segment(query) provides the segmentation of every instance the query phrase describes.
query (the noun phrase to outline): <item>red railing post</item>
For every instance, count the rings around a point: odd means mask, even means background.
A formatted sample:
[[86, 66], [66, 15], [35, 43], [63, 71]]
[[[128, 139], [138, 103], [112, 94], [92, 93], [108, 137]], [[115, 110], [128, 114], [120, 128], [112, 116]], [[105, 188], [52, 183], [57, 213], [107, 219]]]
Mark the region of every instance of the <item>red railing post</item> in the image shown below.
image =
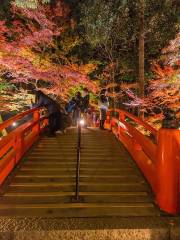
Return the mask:
[[107, 111], [105, 124], [107, 128], [109, 128], [110, 130], [111, 126], [111, 122], [110, 115], [111, 111]]
[[34, 127], [33, 128], [33, 133], [35, 133], [35, 135], [39, 135], [40, 131], [40, 113], [38, 108], [35, 112], [34, 110], [33, 117], [33, 121], [36, 123]]
[[158, 204], [162, 210], [163, 210], [172, 214], [174, 214], [178, 213], [179, 209], [179, 202], [178, 204], [179, 198], [179, 170], [178, 168], [179, 164], [177, 160], [176, 153], [178, 154], [178, 148], [175, 142], [174, 132], [175, 134], [179, 130], [173, 129], [160, 129], [158, 133], [158, 137], [157, 160], [157, 193], [156, 197]]
[[119, 120], [121, 121], [125, 121], [125, 116], [124, 112], [120, 111], [119, 112]]
[[20, 160], [23, 155], [24, 151], [23, 153], [24, 146], [23, 148], [23, 140], [22, 133], [20, 132], [14, 136], [14, 148], [16, 153], [15, 162], [17, 164], [19, 160]]
[[119, 115], [118, 118], [118, 138], [119, 138], [121, 133], [123, 129], [120, 124], [121, 124], [122, 121], [125, 120], [125, 116], [124, 116], [123, 112], [122, 112], [118, 110], [117, 110]]
[[[121, 121], [122, 125], [125, 120], [125, 116], [124, 112], [120, 111], [118, 111], [119, 113], [119, 121], [120, 123]], [[118, 127], [118, 132], [119, 134], [125, 130], [126, 129], [123, 129], [119, 124]]]
[[17, 138], [17, 135], [14, 135], [13, 137], [12, 146], [15, 153], [13, 160], [13, 166], [15, 166], [17, 162], [18, 152]]

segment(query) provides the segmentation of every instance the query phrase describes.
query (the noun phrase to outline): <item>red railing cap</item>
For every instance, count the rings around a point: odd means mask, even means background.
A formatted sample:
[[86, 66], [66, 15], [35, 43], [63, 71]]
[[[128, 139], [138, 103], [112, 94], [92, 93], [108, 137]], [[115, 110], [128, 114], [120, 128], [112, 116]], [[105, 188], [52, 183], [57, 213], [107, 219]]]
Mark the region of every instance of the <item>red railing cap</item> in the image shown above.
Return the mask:
[[22, 118], [29, 115], [29, 114], [33, 113], [39, 109], [37, 108], [32, 108], [32, 109], [25, 111], [16, 115], [12, 117], [0, 124], [0, 131], [2, 131], [4, 129], [8, 127], [14, 122], [21, 119]]
[[158, 131], [142, 119], [138, 117], [137, 117], [134, 115], [124, 110], [120, 109], [110, 109], [109, 112], [113, 111], [117, 112], [121, 114], [123, 114], [131, 119], [136, 122], [136, 123], [141, 125], [148, 130], [157, 137], [157, 135]]

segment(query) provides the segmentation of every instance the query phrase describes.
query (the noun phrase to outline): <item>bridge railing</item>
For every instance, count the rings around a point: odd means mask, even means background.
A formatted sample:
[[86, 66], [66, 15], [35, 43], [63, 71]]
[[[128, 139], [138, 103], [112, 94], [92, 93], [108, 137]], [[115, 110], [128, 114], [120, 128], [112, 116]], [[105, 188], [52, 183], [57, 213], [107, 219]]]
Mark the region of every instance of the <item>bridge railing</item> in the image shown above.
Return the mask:
[[40, 109], [32, 109], [27, 111], [26, 111], [15, 116], [11, 118], [0, 124], [0, 132], [7, 128], [12, 126], [12, 124], [17, 122], [19, 121], [23, 121], [25, 117], [26, 118], [24, 122], [16, 128], [10, 132], [7, 136], [3, 137], [0, 141], [0, 185], [1, 185], [9, 174], [17, 164], [22, 157], [32, 145], [38, 138], [41, 131], [47, 124], [47, 120], [44, 116], [40, 116]]
[[161, 129], [158, 131], [141, 119], [123, 110], [117, 109], [108, 111], [105, 127], [111, 129], [118, 139], [123, 143], [138, 165], [144, 175], [150, 184], [154, 193], [155, 193], [157, 203], [161, 209], [167, 212], [172, 214], [176, 214], [180, 212], [180, 131], [175, 129]]

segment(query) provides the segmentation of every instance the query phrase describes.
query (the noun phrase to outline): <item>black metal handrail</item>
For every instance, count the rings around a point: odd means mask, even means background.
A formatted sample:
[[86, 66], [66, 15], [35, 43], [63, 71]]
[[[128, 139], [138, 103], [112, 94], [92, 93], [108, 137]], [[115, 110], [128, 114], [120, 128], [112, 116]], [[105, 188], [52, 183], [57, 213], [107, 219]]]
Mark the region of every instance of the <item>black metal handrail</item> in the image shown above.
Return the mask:
[[81, 152], [81, 126], [80, 122], [78, 122], [78, 126], [77, 130], [78, 134], [77, 147], [77, 159], [76, 174], [76, 188], [75, 197], [75, 201], [79, 201], [79, 193], [80, 177], [80, 168]]

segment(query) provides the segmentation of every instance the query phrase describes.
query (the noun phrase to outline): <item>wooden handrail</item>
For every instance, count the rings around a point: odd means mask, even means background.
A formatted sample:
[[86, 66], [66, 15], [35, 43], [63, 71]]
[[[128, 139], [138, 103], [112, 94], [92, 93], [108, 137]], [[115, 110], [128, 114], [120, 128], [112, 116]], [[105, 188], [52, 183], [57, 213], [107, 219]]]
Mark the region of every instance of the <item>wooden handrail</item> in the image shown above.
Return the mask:
[[0, 131], [1, 131], [6, 128], [12, 125], [12, 123], [17, 121], [21, 119], [26, 116], [27, 116], [32, 113], [33, 113], [38, 110], [37, 108], [33, 108], [33, 109], [28, 110], [18, 114], [12, 117], [0, 124]]
[[144, 121], [140, 118], [139, 118], [132, 114], [123, 110], [117, 109], [115, 109], [115, 111], [121, 114], [123, 114], [127, 117], [131, 119], [138, 124], [139, 124], [148, 130], [152, 132], [151, 133], [157, 137], [157, 135], [158, 131], [150, 125]]

